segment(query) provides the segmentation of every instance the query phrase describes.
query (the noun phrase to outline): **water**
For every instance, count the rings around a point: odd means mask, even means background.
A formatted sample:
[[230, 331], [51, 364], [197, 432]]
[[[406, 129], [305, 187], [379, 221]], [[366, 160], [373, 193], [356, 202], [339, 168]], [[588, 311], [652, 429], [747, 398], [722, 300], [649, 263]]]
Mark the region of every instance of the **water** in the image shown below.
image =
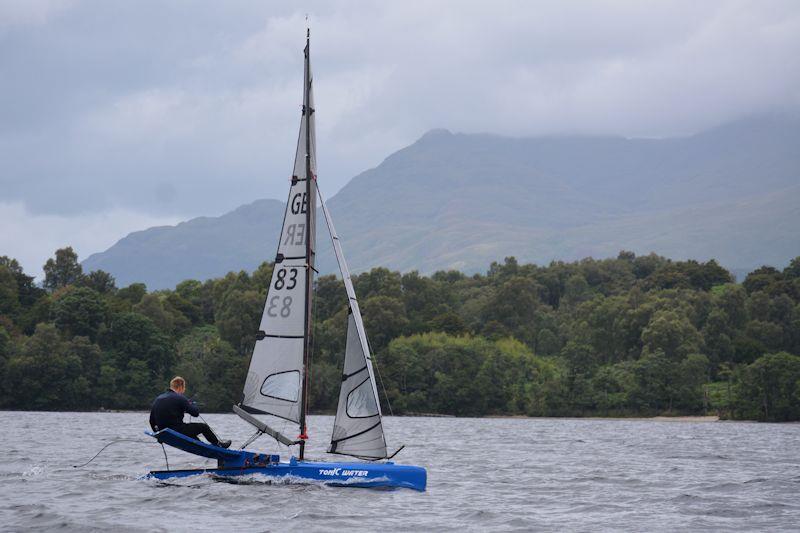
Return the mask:
[[[385, 424], [391, 443], [407, 444], [397, 461], [428, 468], [428, 492], [268, 484], [262, 477], [237, 485], [202, 476], [166, 483], [138, 479], [150, 468], [164, 468], [162, 450], [141, 433], [146, 427], [146, 413], [42, 413], [0, 412], [3, 437], [0, 458], [0, 523], [5, 531], [36, 529], [142, 531], [226, 530], [241, 531], [324, 531], [333, 529], [462, 531], [467, 530], [632, 530], [645, 531], [691, 529], [797, 530], [800, 524], [800, 425], [645, 421], [635, 420], [387, 418]], [[248, 427], [233, 415], [208, 415], [204, 418], [222, 435], [240, 442], [248, 436]], [[315, 416], [310, 419], [310, 457], [322, 457], [333, 417]], [[87, 461], [105, 442], [122, 437], [137, 441], [114, 444], [86, 468], [74, 469], [71, 465]], [[209, 464], [177, 451], [169, 451], [171, 467]], [[252, 447], [264, 451], [279, 451], [264, 437]]]

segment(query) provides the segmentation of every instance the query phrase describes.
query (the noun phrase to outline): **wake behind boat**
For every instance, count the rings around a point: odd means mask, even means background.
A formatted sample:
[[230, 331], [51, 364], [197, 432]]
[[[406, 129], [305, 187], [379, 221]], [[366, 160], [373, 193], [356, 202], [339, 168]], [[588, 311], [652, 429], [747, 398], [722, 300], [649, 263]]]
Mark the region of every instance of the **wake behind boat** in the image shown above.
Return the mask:
[[[403, 447], [390, 454], [387, 446], [370, 350], [353, 284], [330, 214], [317, 188], [315, 127], [309, 35], [305, 48], [304, 91], [301, 124], [289, 194], [271, 280], [243, 392], [243, 400], [233, 411], [256, 429], [255, 434], [236, 451], [200, 442], [170, 429], [148, 434], [166, 444], [195, 455], [217, 460], [217, 468], [151, 471], [149, 477], [165, 479], [202, 474], [229, 476], [259, 474], [291, 482], [321, 481], [328, 484], [364, 487], [402, 487], [425, 491], [427, 473], [422, 467], [396, 464], [390, 461]], [[361, 462], [326, 462], [305, 460], [309, 357], [311, 349], [313, 286], [316, 240], [316, 200], [321, 206], [348, 298], [349, 315], [340, 395], [328, 453], [356, 457]], [[298, 456], [282, 463], [278, 455], [252, 452], [244, 449], [262, 435], [270, 436], [283, 445], [299, 448]], [[290, 438], [274, 428], [276, 422], [296, 424], [300, 433], [296, 438]]]

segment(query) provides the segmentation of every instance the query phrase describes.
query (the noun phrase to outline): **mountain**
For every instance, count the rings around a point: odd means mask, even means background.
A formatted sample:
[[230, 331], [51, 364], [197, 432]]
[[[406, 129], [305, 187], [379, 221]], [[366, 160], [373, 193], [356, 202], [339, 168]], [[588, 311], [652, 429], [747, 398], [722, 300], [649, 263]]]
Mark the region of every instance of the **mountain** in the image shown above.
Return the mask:
[[[276, 200], [258, 200], [219, 217], [200, 217], [172, 226], [160, 226], [129, 234], [104, 252], [91, 255], [82, 264], [85, 271], [100, 269], [113, 273], [119, 287], [135, 282], [143, 282], [151, 289], [172, 288], [181, 281], [187, 279], [206, 279], [223, 275], [230, 271], [253, 270], [270, 255], [266, 250], [276, 249], [285, 204]], [[276, 241], [267, 248], [266, 243], [272, 240]]]
[[[771, 116], [747, 119], [687, 137], [660, 139], [633, 139], [603, 136], [512, 138], [483, 134], [454, 134], [444, 130], [431, 130], [415, 143], [387, 157], [379, 166], [355, 177], [328, 202], [351, 267], [357, 272], [376, 266], [425, 272], [452, 268], [469, 272], [484, 271], [491, 261], [510, 255], [531, 262], [615, 256], [622, 248], [639, 254], [653, 252], [673, 258], [714, 259], [740, 273], [764, 264], [783, 265], [800, 251], [800, 118]], [[161, 227], [131, 234], [104, 252], [86, 259], [84, 269], [101, 268], [115, 274], [120, 284], [143, 280], [150, 288], [171, 287], [188, 276], [201, 279], [240, 269], [250, 270], [272, 255], [283, 210], [281, 202], [261, 200], [220, 217], [195, 219], [174, 227]], [[322, 225], [318, 234], [320, 271], [334, 271], [335, 263]]]

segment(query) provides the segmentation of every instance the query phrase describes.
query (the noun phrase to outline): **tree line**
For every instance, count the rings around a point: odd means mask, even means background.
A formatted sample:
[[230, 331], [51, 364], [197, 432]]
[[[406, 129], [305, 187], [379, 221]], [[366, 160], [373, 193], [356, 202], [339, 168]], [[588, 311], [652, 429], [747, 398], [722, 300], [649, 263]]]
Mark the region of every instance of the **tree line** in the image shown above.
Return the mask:
[[[485, 274], [466, 275], [457, 271], [441, 271], [428, 276], [377, 268], [353, 277], [378, 372], [385, 410], [400, 414], [433, 413], [472, 416], [509, 414], [539, 416], [641, 416], [661, 414], [718, 414], [724, 418], [781, 421], [800, 419], [800, 256], [782, 270], [766, 266], [751, 272], [741, 283], [714, 261], [675, 261], [655, 255], [640, 256], [624, 251], [615, 259], [554, 262], [546, 266], [519, 264], [513, 257], [492, 264]], [[64, 247], [46, 262], [41, 287], [12, 258], [0, 257], [0, 408], [39, 410], [145, 409], [173, 375], [182, 375], [206, 410], [227, 411], [240, 395], [274, 265], [265, 262], [252, 273], [240, 272], [207, 281], [185, 280], [171, 290], [148, 291], [140, 282], [119, 289], [111, 275], [99, 270], [84, 274], [74, 250]], [[329, 274], [315, 282], [313, 349], [310, 371], [310, 409], [316, 412], [333, 412], [337, 402], [347, 325], [347, 300], [341, 281]]]

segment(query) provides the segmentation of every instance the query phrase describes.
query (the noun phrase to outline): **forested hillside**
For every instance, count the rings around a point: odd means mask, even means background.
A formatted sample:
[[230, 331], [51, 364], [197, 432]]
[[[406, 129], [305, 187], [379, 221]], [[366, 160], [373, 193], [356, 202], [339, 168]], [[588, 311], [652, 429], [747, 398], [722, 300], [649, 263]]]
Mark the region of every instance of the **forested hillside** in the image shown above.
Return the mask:
[[[751, 273], [739, 284], [713, 260], [703, 263], [621, 252], [617, 258], [545, 265], [519, 264], [513, 257], [491, 265], [486, 273], [469, 276], [457, 271], [441, 271], [428, 276], [376, 268], [354, 278], [370, 340], [392, 412], [466, 415], [513, 414], [541, 416], [645, 415], [718, 413], [724, 417], [779, 421], [800, 419], [800, 256], [782, 271], [766, 266]], [[175, 373], [187, 377], [190, 391], [210, 410], [227, 411], [239, 397], [273, 265], [264, 263], [252, 273], [240, 272], [204, 282], [187, 279], [171, 290], [148, 292], [143, 283], [117, 288], [113, 278], [102, 270], [84, 273], [72, 248], [58, 250], [45, 266], [44, 288], [38, 288], [13, 258], [0, 257], [0, 407], [16, 409], [144, 409]], [[347, 317], [344, 289], [334, 276], [322, 276], [316, 286], [314, 349], [311, 371], [311, 408], [318, 412], [333, 410], [338, 393]]]

